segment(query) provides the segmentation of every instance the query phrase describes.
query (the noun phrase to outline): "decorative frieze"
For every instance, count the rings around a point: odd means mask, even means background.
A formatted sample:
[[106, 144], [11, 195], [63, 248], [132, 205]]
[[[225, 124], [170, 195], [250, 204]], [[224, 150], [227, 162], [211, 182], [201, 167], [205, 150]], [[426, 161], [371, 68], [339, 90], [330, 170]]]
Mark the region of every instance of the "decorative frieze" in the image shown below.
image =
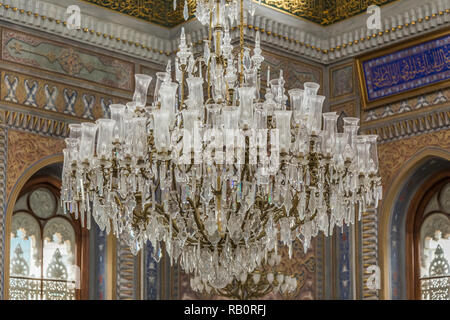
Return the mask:
[[[261, 40], [264, 45], [322, 62], [328, 63], [342, 59], [403, 39], [415, 36], [421, 33], [450, 24], [450, 0], [430, 1], [408, 0], [407, 11], [383, 9], [383, 30], [367, 30], [365, 23], [366, 18], [356, 17], [357, 23], [352, 24], [350, 28], [337, 29], [332, 33], [324, 29], [313, 33], [306, 32], [303, 24], [301, 28], [279, 22], [260, 9], [255, 16], [245, 16], [245, 37], [253, 39], [255, 31], [259, 30], [262, 34]], [[65, 25], [64, 17], [66, 8], [40, 0], [41, 6], [32, 6], [37, 0], [28, 0], [26, 8], [18, 8], [24, 2], [14, 1], [14, 5], [6, 5], [0, 2], [0, 19], [11, 21], [80, 41], [90, 43], [109, 50], [123, 53], [135, 57], [160, 63], [164, 63], [170, 55], [176, 52], [178, 45], [178, 39], [165, 39], [102, 20], [88, 14], [83, 14], [82, 25], [79, 30], [68, 30]], [[188, 39], [195, 45], [202, 45], [208, 34], [207, 29], [189, 24]], [[231, 34], [234, 39], [239, 39], [239, 29], [233, 25]], [[28, 8], [37, 8], [32, 11]], [[418, 5], [413, 5], [413, 1]]]
[[8, 105], [17, 105], [31, 107], [36, 110], [44, 110], [80, 119], [94, 120], [108, 115], [109, 110], [108, 106], [112, 103], [122, 103], [122, 99], [103, 94], [97, 92], [74, 86], [69, 86], [59, 83], [15, 72], [0, 70], [0, 75], [5, 85], [1, 87], [0, 94], [0, 101], [4, 102]]

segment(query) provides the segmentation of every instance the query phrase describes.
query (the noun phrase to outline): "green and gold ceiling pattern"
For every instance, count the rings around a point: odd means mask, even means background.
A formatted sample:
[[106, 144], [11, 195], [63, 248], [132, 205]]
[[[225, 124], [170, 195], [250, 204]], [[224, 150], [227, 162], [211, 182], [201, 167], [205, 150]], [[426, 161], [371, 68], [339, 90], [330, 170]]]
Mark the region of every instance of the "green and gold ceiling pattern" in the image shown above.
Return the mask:
[[[278, 10], [316, 23], [325, 26], [347, 19], [365, 11], [371, 5], [383, 5], [399, 0], [262, 0], [261, 3], [267, 6]], [[183, 13], [184, 0], [177, 0], [177, 9], [173, 10], [173, 0], [82, 0], [82, 1], [97, 5], [111, 10], [150, 22], [167, 27], [172, 27], [184, 22]], [[192, 19], [195, 11], [195, 0], [188, 0], [189, 13]]]

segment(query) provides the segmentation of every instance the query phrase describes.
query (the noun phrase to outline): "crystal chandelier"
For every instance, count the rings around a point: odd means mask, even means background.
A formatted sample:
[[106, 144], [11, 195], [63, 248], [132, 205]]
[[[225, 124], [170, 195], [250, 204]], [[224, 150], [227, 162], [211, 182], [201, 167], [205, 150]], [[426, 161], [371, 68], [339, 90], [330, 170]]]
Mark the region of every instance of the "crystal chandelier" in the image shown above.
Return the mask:
[[[318, 95], [319, 85], [311, 82], [304, 83], [303, 88], [285, 91], [283, 73], [271, 81], [269, 69], [264, 98], [260, 93], [262, 53], [258, 31], [253, 52], [244, 46], [243, 28], [244, 0], [198, 0], [196, 13], [198, 20], [210, 27], [209, 39], [205, 42], [203, 54], [194, 55], [182, 28], [179, 47], [175, 60], [175, 80], [172, 76], [170, 60], [165, 72], [157, 72], [153, 103], [147, 106], [147, 92], [152, 76], [135, 74], [136, 84], [133, 100], [125, 105], [116, 104], [110, 105], [111, 119], [99, 119], [94, 123], [72, 124], [64, 155], [62, 202], [65, 213], [72, 213], [90, 228], [91, 216], [101, 229], [125, 240], [135, 255], [149, 240], [155, 251], [155, 259], [159, 261], [164, 247], [172, 263], [178, 262], [185, 272], [193, 274], [191, 285], [197, 291], [233, 292], [230, 286], [237, 281], [242, 285], [264, 283], [263, 292], [278, 282], [279, 289], [291, 293], [297, 285], [295, 278], [278, 276], [271, 272], [262, 272], [271, 259], [277, 261], [279, 245], [287, 246], [291, 258], [293, 242], [298, 238], [306, 252], [313, 237], [321, 231], [327, 236], [332, 234], [334, 227], [352, 224], [367, 207], [377, 205], [382, 193], [378, 169], [377, 135], [358, 135], [358, 118], [344, 118], [343, 133], [337, 133], [337, 113], [321, 113], [325, 96]], [[228, 26], [240, 19], [240, 53], [234, 55]]]

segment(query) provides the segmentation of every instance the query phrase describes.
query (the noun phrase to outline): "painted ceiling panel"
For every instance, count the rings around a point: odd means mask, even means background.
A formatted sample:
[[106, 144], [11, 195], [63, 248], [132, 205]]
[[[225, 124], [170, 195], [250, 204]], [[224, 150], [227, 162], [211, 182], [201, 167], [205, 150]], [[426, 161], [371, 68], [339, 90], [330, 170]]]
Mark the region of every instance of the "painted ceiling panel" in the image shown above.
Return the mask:
[[[371, 5], [383, 5], [399, 0], [261, 0], [261, 4], [306, 20], [325, 26], [350, 18], [365, 11]], [[177, 9], [173, 10], [173, 0], [82, 0], [82, 1], [97, 5], [108, 9], [166, 27], [172, 27], [184, 22], [183, 14], [184, 0], [177, 0]], [[195, 0], [188, 0], [189, 14], [193, 18], [195, 10]]]

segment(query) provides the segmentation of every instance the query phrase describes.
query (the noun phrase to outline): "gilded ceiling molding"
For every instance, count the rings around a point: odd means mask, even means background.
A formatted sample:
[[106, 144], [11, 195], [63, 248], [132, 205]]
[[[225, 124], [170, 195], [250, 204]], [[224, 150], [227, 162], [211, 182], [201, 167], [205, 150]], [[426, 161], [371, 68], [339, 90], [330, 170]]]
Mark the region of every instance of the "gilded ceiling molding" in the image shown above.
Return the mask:
[[[399, 0], [339, 0], [335, 1], [317, 0], [262, 0], [261, 4], [296, 17], [305, 19], [323, 26], [327, 26], [332, 24], [352, 17], [366, 11], [370, 5], [384, 5]], [[100, 6], [107, 9], [136, 18], [170, 28], [180, 24], [185, 21], [183, 16], [184, 0], [177, 0], [177, 6], [175, 11], [173, 7], [173, 1], [161, 0], [146, 0], [142, 1], [136, 0], [126, 1], [104, 0], [82, 0], [82, 1]], [[193, 18], [195, 10], [195, 0], [188, 0], [189, 18]]]
[[379, 137], [379, 143], [381, 144], [406, 138], [420, 135], [426, 133], [450, 130], [450, 105], [441, 109], [435, 110], [430, 110], [429, 112], [417, 114], [413, 117], [407, 117], [393, 121], [393, 120], [368, 127], [362, 127], [361, 129], [364, 134], [377, 134]]
[[365, 12], [370, 5], [376, 5], [381, 6], [399, 0], [337, 0], [333, 1], [325, 0], [261, 0], [261, 3], [267, 6], [288, 14], [314, 22], [323, 26], [327, 26], [332, 24], [352, 17], [358, 14]]

